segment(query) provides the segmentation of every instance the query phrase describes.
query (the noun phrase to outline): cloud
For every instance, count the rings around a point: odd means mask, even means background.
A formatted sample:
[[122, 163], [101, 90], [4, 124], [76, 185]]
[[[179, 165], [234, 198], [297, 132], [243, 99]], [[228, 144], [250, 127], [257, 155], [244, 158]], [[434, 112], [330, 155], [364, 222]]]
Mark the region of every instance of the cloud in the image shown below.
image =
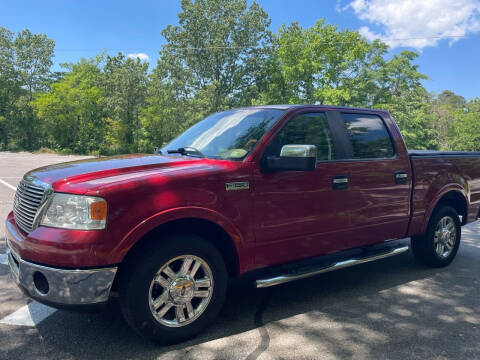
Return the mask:
[[148, 55], [144, 53], [131, 53], [126, 56], [129, 58], [134, 59], [139, 58], [141, 60], [149, 61], [150, 59]]
[[480, 2], [475, 0], [354, 0], [342, 8], [337, 3], [337, 7], [341, 12], [351, 8], [358, 18], [380, 29], [379, 33], [366, 26], [362, 26], [358, 31], [369, 40], [380, 39], [387, 43], [390, 47], [413, 47], [419, 49], [429, 46], [436, 46], [441, 39], [448, 39], [451, 45], [463, 36], [480, 31]]

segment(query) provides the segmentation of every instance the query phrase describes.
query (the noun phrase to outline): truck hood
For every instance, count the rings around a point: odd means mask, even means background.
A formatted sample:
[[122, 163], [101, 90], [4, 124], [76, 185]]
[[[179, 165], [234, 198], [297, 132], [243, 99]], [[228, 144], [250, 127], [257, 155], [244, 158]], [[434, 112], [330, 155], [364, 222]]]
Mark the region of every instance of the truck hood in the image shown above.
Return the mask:
[[210, 165], [214, 160], [190, 157], [162, 155], [136, 154], [116, 156], [97, 158], [55, 164], [35, 169], [27, 173], [26, 176], [30, 176], [46, 183], [51, 184], [55, 191], [64, 192], [70, 192], [80, 194], [92, 189], [95, 184], [105, 183], [108, 180], [99, 182], [98, 179], [118, 177], [126, 174], [168, 169], [200, 165]]

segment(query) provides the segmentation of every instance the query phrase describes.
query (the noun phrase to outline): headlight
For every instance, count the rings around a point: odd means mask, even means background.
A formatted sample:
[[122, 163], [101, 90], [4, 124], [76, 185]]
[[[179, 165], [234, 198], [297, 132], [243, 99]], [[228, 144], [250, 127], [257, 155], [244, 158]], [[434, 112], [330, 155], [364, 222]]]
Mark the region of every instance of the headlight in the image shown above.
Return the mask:
[[107, 212], [107, 204], [104, 199], [97, 197], [85, 196], [59, 193], [55, 193], [53, 197], [49, 202], [47, 210], [43, 215], [40, 225], [61, 228], [79, 230], [93, 230], [105, 228]]

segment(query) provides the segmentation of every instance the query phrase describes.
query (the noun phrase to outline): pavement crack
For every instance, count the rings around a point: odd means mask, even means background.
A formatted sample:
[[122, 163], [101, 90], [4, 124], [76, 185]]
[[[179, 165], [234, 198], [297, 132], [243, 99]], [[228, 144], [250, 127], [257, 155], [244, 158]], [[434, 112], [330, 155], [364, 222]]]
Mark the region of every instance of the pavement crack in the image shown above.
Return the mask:
[[255, 349], [253, 352], [248, 355], [247, 360], [253, 360], [257, 359], [260, 355], [268, 349], [270, 342], [270, 337], [268, 331], [265, 326], [263, 319], [263, 314], [269, 303], [272, 293], [272, 289], [267, 289], [264, 294], [254, 316], [254, 322], [259, 332], [261, 340], [259, 345]]

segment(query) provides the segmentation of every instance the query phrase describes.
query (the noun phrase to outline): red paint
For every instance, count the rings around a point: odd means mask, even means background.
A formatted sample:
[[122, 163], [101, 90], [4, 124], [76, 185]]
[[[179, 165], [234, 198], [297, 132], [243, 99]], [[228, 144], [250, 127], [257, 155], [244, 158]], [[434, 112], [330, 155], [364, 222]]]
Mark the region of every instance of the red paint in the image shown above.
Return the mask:
[[471, 157], [430, 158], [416, 158], [412, 159], [412, 163], [414, 172], [414, 186], [412, 210], [413, 217], [410, 234], [415, 235], [424, 232], [428, 224], [428, 220], [438, 201], [447, 193], [451, 191], [457, 191], [467, 201], [467, 215], [466, 224], [475, 221], [479, 214], [480, 204], [480, 157]]
[[[77, 231], [57, 229], [40, 226], [27, 236], [16, 227], [12, 213], [7, 217], [7, 236], [13, 249], [27, 260], [46, 265], [65, 267], [98, 267], [120, 263], [133, 245], [147, 233], [158, 226], [177, 219], [194, 218], [207, 220], [223, 228], [233, 241], [239, 260], [239, 273], [257, 268], [422, 233], [436, 204], [446, 192], [456, 190], [466, 198], [468, 209], [467, 223], [477, 219], [480, 207], [480, 157], [466, 157], [410, 158], [397, 128], [387, 112], [351, 108], [347, 110], [379, 115], [383, 118], [390, 132], [396, 148], [396, 155], [392, 159], [319, 162], [314, 172], [288, 172], [269, 174], [260, 172], [259, 160], [265, 148], [275, 135], [298, 112], [340, 110], [325, 106], [306, 106], [291, 108], [264, 137], [254, 151], [242, 162], [174, 156], [144, 155], [130, 155], [80, 161], [49, 166], [31, 171], [30, 174], [52, 185], [55, 191], [100, 196], [107, 200], [109, 216], [106, 229], [101, 231]], [[332, 177], [339, 174], [348, 175], [351, 184], [348, 190], [332, 190], [331, 183]], [[225, 191], [225, 182], [250, 182], [250, 190]], [[409, 180], [407, 184], [396, 184], [394, 180], [395, 171], [407, 171]]]

